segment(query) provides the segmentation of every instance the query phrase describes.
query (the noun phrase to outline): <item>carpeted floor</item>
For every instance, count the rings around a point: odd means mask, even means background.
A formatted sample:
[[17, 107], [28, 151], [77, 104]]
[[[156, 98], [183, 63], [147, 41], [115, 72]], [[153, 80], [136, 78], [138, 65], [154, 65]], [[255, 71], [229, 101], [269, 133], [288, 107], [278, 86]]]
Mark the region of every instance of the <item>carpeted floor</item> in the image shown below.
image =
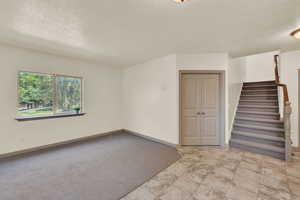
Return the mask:
[[104, 136], [97, 139], [78, 144], [74, 144], [61, 148], [29, 154], [18, 157], [0, 160], [0, 199], [3, 200], [117, 200], [137, 187], [180, 158], [180, 156], [175, 149], [146, 139], [125, 133]]

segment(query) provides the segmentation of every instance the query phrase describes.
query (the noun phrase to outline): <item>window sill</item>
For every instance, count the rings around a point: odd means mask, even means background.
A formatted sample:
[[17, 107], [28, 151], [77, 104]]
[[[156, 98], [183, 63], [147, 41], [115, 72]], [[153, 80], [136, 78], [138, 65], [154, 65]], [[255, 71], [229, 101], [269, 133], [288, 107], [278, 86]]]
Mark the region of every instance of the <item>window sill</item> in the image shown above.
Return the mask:
[[18, 121], [27, 121], [38, 120], [47, 119], [58, 118], [71, 117], [82, 116], [86, 114], [86, 113], [73, 113], [69, 114], [59, 114], [44, 116], [36, 116], [24, 117], [20, 117], [14, 118]]

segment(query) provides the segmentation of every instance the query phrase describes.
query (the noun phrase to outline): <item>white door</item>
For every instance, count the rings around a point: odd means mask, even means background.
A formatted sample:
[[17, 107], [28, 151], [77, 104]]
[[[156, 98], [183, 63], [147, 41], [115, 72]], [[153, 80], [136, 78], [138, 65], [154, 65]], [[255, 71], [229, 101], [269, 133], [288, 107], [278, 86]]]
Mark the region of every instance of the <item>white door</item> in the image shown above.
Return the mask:
[[181, 84], [181, 107], [182, 111], [181, 122], [181, 140], [182, 145], [220, 145], [219, 124], [220, 126], [219, 119], [219, 74], [183, 74]]

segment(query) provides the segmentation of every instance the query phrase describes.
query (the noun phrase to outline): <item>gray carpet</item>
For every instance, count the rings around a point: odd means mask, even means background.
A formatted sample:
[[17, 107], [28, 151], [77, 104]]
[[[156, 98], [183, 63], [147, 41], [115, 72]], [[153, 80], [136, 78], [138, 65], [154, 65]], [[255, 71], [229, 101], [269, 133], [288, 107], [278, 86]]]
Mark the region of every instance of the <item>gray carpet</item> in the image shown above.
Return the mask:
[[13, 158], [8, 158], [0, 161], [0, 199], [3, 200], [117, 200], [131, 191], [177, 160], [180, 156], [175, 149], [143, 138], [125, 133], [121, 133], [102, 137], [93, 140], [78, 144], [74, 144], [63, 147], [45, 151], [33, 153]]

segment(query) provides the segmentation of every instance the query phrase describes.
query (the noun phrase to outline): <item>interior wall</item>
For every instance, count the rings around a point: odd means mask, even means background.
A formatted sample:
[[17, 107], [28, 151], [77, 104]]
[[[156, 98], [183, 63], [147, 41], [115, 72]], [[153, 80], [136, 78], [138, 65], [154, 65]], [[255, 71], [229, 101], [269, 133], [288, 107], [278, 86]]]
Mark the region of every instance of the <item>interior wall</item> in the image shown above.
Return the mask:
[[234, 121], [235, 116], [240, 97], [241, 92], [244, 80], [246, 79], [246, 70], [247, 62], [246, 57], [242, 57], [240, 58], [230, 59], [230, 61], [228, 69], [228, 98], [228, 119], [229, 133], [231, 136], [231, 132]]
[[[0, 86], [1, 95], [0, 100], [0, 105], [2, 105], [2, 110], [0, 114], [0, 133], [1, 139], [0, 154], [12, 152], [25, 149], [49, 144], [110, 131], [122, 128], [120, 115], [121, 95], [120, 87], [121, 73], [120, 69], [108, 67], [68, 58], [55, 56], [17, 48], [0, 45], [0, 52], [1, 71]], [[77, 76], [82, 76], [84, 80], [84, 110], [87, 114], [85, 116], [66, 118], [49, 119], [33, 121], [20, 122], [15, 120], [17, 106], [17, 74], [19, 70], [49, 73], [58, 73]]]
[[281, 81], [282, 83], [287, 84], [289, 95], [290, 100], [292, 108], [291, 123], [291, 132], [292, 136], [293, 146], [298, 146], [299, 136], [299, 103], [299, 98], [298, 94], [299, 90], [299, 86], [298, 82], [299, 80], [298, 75], [298, 71], [300, 68], [300, 51], [291, 51], [289, 52], [281, 53], [280, 56], [280, 69], [281, 73], [280, 75]]
[[178, 131], [177, 114], [176, 71], [175, 65], [176, 65], [176, 55], [170, 55], [165, 57], [152, 60], [148, 62], [125, 69], [123, 72], [122, 84], [123, 94], [122, 98], [123, 102], [122, 106], [123, 110], [123, 127], [126, 129], [174, 144], [178, 144]]
[[269, 80], [275, 80], [274, 69], [274, 55], [280, 54], [279, 53], [279, 51], [272, 51], [274, 52], [270, 52], [259, 54], [248, 56], [246, 58], [246, 76], [245, 81], [248, 82], [262, 81]]
[[224, 67], [228, 62], [228, 54], [224, 53], [209, 53], [205, 54], [177, 54], [176, 57], [176, 65], [179, 67], [188, 68], [192, 67], [199, 68], [208, 68], [206, 67], [220, 68], [224, 69]]
[[[123, 102], [122, 106], [123, 110], [123, 116], [124, 128], [152, 137], [175, 144], [179, 144], [179, 70], [221, 70], [225, 71], [225, 80], [227, 75], [226, 71], [228, 63], [227, 54], [201, 54], [197, 55], [171, 55], [161, 58], [152, 60], [143, 64], [133, 66], [123, 70], [123, 76], [122, 84], [123, 90]], [[228, 135], [227, 118], [227, 81], [225, 81], [225, 99], [226, 103], [225, 114], [225, 121], [226, 143], [229, 139]]]

